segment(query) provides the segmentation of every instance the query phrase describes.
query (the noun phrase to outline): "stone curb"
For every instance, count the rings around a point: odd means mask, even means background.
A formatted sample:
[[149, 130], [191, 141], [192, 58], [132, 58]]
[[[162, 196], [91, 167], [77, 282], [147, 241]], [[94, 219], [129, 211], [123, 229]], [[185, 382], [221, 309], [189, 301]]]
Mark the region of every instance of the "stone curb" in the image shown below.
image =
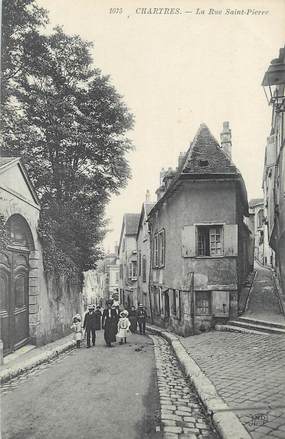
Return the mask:
[[178, 360], [187, 376], [188, 376], [195, 387], [200, 398], [211, 417], [214, 425], [222, 439], [251, 439], [251, 435], [247, 431], [238, 418], [231, 410], [218, 394], [213, 384], [202, 371], [195, 361], [190, 356], [178, 338], [174, 335], [162, 329], [147, 324], [147, 329], [151, 332], [155, 333], [165, 338], [173, 348]]
[[48, 350], [29, 359], [25, 361], [20, 365], [8, 368], [0, 373], [0, 383], [3, 384], [16, 377], [21, 375], [30, 370], [59, 356], [61, 354], [75, 347], [76, 343], [74, 340], [71, 340], [59, 346], [52, 349]]

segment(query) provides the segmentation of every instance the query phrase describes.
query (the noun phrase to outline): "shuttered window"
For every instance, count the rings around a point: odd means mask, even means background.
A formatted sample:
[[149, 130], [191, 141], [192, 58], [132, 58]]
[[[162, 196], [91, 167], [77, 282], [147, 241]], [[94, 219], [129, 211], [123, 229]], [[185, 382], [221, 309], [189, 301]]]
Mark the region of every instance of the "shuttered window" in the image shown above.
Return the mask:
[[238, 256], [238, 224], [228, 225], [208, 225], [189, 225], [183, 227], [182, 232], [182, 256], [187, 257], [206, 256], [210, 257], [229, 256]]

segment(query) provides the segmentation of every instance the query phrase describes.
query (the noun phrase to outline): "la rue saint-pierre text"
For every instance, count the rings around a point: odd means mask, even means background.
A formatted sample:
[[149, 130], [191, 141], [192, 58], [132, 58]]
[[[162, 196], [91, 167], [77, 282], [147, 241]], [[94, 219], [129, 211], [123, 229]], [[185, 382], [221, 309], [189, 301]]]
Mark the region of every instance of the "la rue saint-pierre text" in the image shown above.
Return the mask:
[[[254, 16], [264, 16], [269, 14], [269, 10], [249, 8], [239, 9], [223, 8], [225, 9], [210, 8], [206, 9], [198, 8], [190, 10], [183, 10], [180, 8], [173, 8], [139, 7], [134, 11], [138, 15], [170, 15], [189, 14], [202, 16], [203, 15], [208, 15], [217, 16], [222, 15], [231, 16], [235, 15]], [[110, 14], [117, 14], [119, 15], [124, 13], [124, 8], [110, 8], [109, 11]]]

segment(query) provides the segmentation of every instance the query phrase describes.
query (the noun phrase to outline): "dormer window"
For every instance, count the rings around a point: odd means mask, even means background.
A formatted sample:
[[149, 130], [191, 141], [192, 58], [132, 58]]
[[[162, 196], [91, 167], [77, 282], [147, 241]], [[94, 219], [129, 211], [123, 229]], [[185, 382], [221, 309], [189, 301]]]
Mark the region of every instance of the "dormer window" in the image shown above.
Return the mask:
[[205, 167], [209, 165], [209, 164], [208, 160], [199, 160], [199, 166], [201, 167]]

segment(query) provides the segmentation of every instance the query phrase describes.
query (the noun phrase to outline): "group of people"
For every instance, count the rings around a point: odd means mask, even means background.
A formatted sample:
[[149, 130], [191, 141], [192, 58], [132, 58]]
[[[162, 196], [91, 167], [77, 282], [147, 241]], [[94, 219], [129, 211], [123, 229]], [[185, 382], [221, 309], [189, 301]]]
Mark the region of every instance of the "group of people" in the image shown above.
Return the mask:
[[82, 326], [80, 314], [78, 314], [73, 317], [73, 322], [71, 328], [74, 333], [74, 337], [78, 348], [80, 347], [84, 332], [85, 332], [87, 340], [87, 348], [91, 348], [91, 341], [93, 346], [95, 346], [96, 338], [96, 330], [101, 330], [101, 320], [102, 322], [102, 329], [104, 329], [104, 338], [107, 347], [112, 347], [112, 343], [118, 340], [121, 345], [127, 342], [127, 336], [129, 332], [136, 333], [138, 325], [140, 334], [145, 334], [146, 321], [147, 315], [146, 311], [142, 304], [139, 304], [138, 309], [133, 306], [128, 310], [126, 306], [124, 310], [120, 310], [119, 305], [115, 305], [111, 299], [106, 302], [106, 307], [102, 312], [100, 306], [89, 305], [88, 310], [84, 317], [83, 325]]

